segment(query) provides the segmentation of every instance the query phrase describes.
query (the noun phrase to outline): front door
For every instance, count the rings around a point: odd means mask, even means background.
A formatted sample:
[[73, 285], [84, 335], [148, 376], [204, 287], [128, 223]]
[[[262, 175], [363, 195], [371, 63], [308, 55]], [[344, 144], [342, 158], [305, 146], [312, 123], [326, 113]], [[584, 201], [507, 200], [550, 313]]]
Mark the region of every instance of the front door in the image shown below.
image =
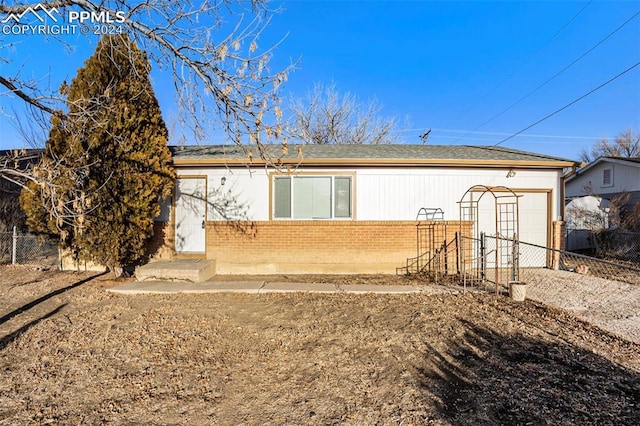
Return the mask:
[[206, 178], [193, 177], [195, 178], [178, 178], [176, 183], [175, 212], [175, 245], [177, 253], [185, 253], [204, 254], [206, 245], [206, 231], [205, 227], [206, 215]]

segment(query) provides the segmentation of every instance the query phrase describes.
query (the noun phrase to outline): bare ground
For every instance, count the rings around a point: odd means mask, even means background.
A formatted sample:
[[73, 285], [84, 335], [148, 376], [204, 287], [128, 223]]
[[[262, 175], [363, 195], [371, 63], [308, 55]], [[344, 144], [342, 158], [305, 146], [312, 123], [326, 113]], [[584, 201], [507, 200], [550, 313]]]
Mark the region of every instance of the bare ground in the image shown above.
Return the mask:
[[[117, 284], [110, 277], [6, 267], [0, 269], [0, 425], [43, 424], [452, 424], [640, 424], [640, 345], [578, 319], [573, 313], [529, 301], [519, 304], [491, 295], [451, 292], [411, 295], [382, 295], [244, 294], [121, 296], [104, 291]], [[406, 282], [399, 277], [315, 277], [366, 283]]]
[[604, 279], [599, 277], [577, 274], [572, 272], [543, 269], [537, 269], [526, 274], [529, 297], [545, 304], [573, 312], [580, 318], [634, 342], [640, 345], [640, 285]]

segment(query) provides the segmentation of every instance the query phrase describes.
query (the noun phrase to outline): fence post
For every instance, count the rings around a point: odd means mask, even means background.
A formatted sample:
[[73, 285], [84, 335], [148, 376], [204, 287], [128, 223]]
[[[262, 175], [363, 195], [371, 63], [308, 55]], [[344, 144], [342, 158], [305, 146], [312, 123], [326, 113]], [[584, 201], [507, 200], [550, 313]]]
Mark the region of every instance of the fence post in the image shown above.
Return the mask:
[[512, 281], [519, 282], [519, 242], [517, 238], [517, 234], [513, 233], [512, 252]]
[[12, 250], [12, 265], [16, 265], [17, 249], [17, 229], [15, 225], [13, 227]]
[[465, 250], [464, 246], [466, 242], [464, 237], [461, 233], [459, 236], [460, 237], [458, 249], [459, 249], [459, 270], [462, 274], [463, 284], [463, 293], [466, 293], [467, 273], [466, 269], [467, 265], [465, 258]]
[[480, 260], [480, 277], [483, 283], [485, 282], [486, 278], [486, 251], [485, 242], [486, 236], [484, 232], [480, 232]]
[[459, 236], [458, 232], [455, 232], [455, 251], [456, 269], [456, 273], [459, 277], [460, 273], [460, 257], [459, 244]]
[[443, 271], [445, 278], [448, 274], [449, 265], [448, 258], [448, 248], [446, 238], [443, 242], [444, 259], [444, 271]]

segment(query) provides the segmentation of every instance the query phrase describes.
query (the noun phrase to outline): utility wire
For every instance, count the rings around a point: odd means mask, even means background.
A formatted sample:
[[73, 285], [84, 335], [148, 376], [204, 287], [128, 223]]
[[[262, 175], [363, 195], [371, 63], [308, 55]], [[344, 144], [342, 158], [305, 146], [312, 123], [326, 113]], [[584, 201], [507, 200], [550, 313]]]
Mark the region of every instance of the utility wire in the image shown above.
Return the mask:
[[640, 65], [639, 61], [625, 70], [601, 84], [597, 87], [557, 110], [551, 113], [539, 120], [517, 132], [502, 140], [493, 145], [497, 146], [509, 140], [542, 122], [553, 116], [588, 96], [593, 93], [612, 82], [623, 75]]
[[585, 52], [552, 76], [522, 97], [492, 117], [482, 123], [466, 134], [460, 137], [460, 140], [501, 116], [526, 99], [560, 75], [598, 47], [611, 37], [635, 18], [640, 15], [640, 10], [632, 16], [614, 30]]
[[[533, 134], [526, 134], [525, 136], [536, 138], [568, 139], [586, 139], [591, 140], [604, 137], [602, 135], [592, 136], [570, 135]], [[464, 129], [453, 129], [432, 127], [431, 129], [438, 133], [432, 137], [435, 138], [446, 138], [450, 139], [459, 138], [459, 136], [445, 136], [440, 134], [440, 132], [449, 133], [465, 133], [470, 132], [470, 130]], [[473, 135], [492, 135], [497, 137], [502, 136], [508, 136], [512, 134], [509, 132], [475, 131]], [[403, 133], [423, 131], [424, 127], [421, 128], [405, 129], [398, 131], [398, 133]], [[491, 139], [495, 141], [495, 138]], [[488, 138], [483, 140], [489, 140]]]
[[547, 46], [561, 33], [594, 1], [591, 0], [581, 9], [567, 22], [550, 38], [530, 55], [518, 66], [509, 74], [505, 77], [488, 92], [484, 95], [472, 105], [457, 116], [455, 120], [458, 120], [472, 110], [492, 94], [523, 67], [541, 51]]

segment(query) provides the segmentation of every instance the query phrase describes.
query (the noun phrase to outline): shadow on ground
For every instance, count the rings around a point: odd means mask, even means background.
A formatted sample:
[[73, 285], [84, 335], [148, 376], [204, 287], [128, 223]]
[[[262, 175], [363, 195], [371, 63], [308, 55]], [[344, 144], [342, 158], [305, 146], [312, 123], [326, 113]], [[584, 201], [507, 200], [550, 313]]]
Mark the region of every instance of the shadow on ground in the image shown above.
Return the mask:
[[548, 341], [519, 333], [514, 334], [497, 332], [481, 325], [459, 318], [466, 331], [461, 339], [451, 343], [447, 349], [429, 347], [426, 366], [419, 368], [423, 393], [431, 399], [435, 397], [436, 409], [443, 418], [455, 425], [484, 424], [640, 424], [640, 373], [621, 366], [576, 345], [561, 341]]
[[58, 313], [66, 304], [66, 303], [59, 306], [45, 315], [31, 321], [21, 327], [17, 330], [7, 335], [0, 338], [0, 352], [9, 344], [13, 341], [20, 337], [21, 335], [32, 327], [36, 325], [40, 322]]
[[98, 274], [88, 277], [70, 285], [56, 290], [42, 296], [30, 302], [29, 302], [18, 308], [1, 317], [0, 318], [0, 325], [1, 325], [18, 315], [37, 306], [38, 305], [54, 297], [72, 289], [76, 288], [101, 276], [106, 274], [108, 272], [103, 272]]

